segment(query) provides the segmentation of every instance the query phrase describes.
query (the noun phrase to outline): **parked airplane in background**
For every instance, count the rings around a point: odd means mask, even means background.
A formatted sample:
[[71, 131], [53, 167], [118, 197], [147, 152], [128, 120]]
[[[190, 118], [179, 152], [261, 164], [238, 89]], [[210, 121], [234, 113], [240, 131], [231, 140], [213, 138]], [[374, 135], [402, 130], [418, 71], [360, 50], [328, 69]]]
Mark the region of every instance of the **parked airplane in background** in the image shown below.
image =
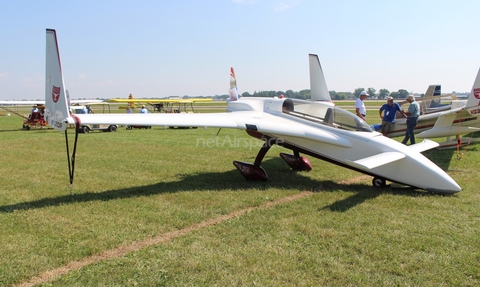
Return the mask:
[[[23, 124], [22, 128], [28, 130], [32, 128], [45, 128], [49, 124], [44, 120], [43, 115], [45, 101], [41, 100], [35, 100], [33, 101], [0, 101], [0, 108], [9, 112], [9, 115], [13, 114], [22, 118], [23, 118]], [[72, 100], [71, 103], [79, 108], [83, 109], [85, 107], [79, 105], [88, 105], [105, 103], [101, 100]]]
[[133, 110], [136, 108], [135, 103], [142, 105], [148, 104], [153, 107], [153, 111], [172, 113], [178, 113], [182, 111], [187, 112], [187, 105], [190, 105], [192, 112], [194, 112], [193, 105], [194, 103], [205, 102], [211, 102], [214, 100], [211, 98], [199, 98], [177, 99], [171, 99], [173, 98], [165, 99], [134, 99], [131, 93], [127, 99], [110, 99], [106, 102], [113, 103], [127, 103], [127, 105], [119, 108], [129, 108]]
[[[480, 107], [480, 69], [479, 69], [470, 94], [467, 100], [459, 100], [453, 99], [450, 105], [435, 105], [431, 108], [426, 108], [421, 102], [426, 99], [418, 99], [422, 108], [422, 112], [419, 118], [415, 131], [418, 137], [425, 138], [431, 138], [455, 136], [459, 136], [462, 134], [474, 132], [480, 130], [480, 119], [479, 115]], [[406, 128], [406, 119], [403, 117], [398, 117], [391, 131], [387, 136], [392, 137], [400, 136], [404, 135]]]
[[[36, 105], [40, 106], [45, 104], [45, 100], [38, 100], [18, 101], [13, 100], [11, 101], [0, 101], [0, 106], [31, 106]], [[101, 103], [105, 101], [101, 100], [71, 100], [71, 104], [86, 104]]]
[[[55, 30], [46, 29], [46, 118], [51, 126], [67, 135], [66, 127], [70, 124], [110, 124], [168, 126], [187, 126], [244, 129], [249, 135], [263, 140], [264, 144], [257, 155], [254, 164], [237, 161], [232, 162], [246, 179], [267, 181], [267, 174], [260, 165], [265, 155], [273, 144], [277, 144], [293, 151], [293, 155], [282, 153], [282, 156], [293, 170], [310, 170], [311, 166], [307, 159], [300, 156], [300, 152], [340, 166], [373, 176], [372, 184], [381, 188], [386, 185], [386, 180], [433, 192], [446, 193], [455, 193], [461, 191], [461, 187], [443, 170], [420, 153], [423, 151], [435, 147], [437, 143], [428, 140], [412, 146], [407, 146], [373, 131], [367, 124], [352, 113], [333, 106], [329, 103], [279, 98], [255, 98], [245, 97], [238, 99], [235, 74], [232, 67], [230, 83], [235, 83], [235, 87], [230, 89], [230, 94], [234, 100], [229, 101], [226, 113], [150, 114], [84, 114], [74, 115], [69, 112]], [[70, 183], [74, 176], [70, 171]], [[74, 159], [71, 163], [73, 168]]]
[[[458, 136], [462, 134], [474, 132], [480, 130], [480, 102], [480, 68], [476, 78], [468, 100], [457, 100], [454, 95], [437, 95], [440, 91], [440, 86], [436, 85], [429, 86], [426, 93], [426, 97], [418, 99], [422, 109], [422, 113], [415, 128], [415, 132], [419, 137], [426, 138], [432, 138], [454, 136]], [[312, 100], [314, 95], [323, 95], [318, 97], [325, 102], [328, 91], [325, 93], [325, 82], [320, 64], [317, 55], [311, 54], [309, 56]], [[398, 113], [396, 122], [387, 136], [392, 137], [404, 136], [406, 129], [406, 118]], [[451, 98], [451, 103], [447, 105], [442, 105], [438, 99], [445, 97]], [[331, 99], [329, 94], [327, 98]]]

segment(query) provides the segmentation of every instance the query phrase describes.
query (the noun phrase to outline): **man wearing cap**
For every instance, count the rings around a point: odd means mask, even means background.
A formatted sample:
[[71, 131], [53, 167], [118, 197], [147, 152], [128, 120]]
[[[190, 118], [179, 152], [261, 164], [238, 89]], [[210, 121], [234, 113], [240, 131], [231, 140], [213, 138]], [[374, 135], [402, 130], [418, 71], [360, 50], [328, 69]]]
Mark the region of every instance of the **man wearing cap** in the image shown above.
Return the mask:
[[411, 145], [415, 144], [415, 142], [414, 129], [417, 124], [419, 115], [420, 115], [420, 108], [419, 103], [415, 101], [415, 99], [413, 95], [408, 95], [407, 100], [410, 104], [409, 108], [408, 106], [408, 111], [403, 113], [407, 118], [406, 123], [407, 128], [406, 131], [405, 137], [402, 142], [402, 143], [406, 145], [408, 140], [410, 140]]
[[[387, 97], [387, 103], [383, 105], [382, 106], [379, 110], [379, 114], [382, 121], [381, 127], [382, 133], [386, 137], [388, 133], [392, 127], [396, 119], [396, 112], [398, 111], [402, 113], [403, 115], [403, 111], [396, 101], [395, 103], [393, 97]], [[382, 116], [382, 112], [383, 110], [383, 114]]]
[[144, 114], [148, 113], [148, 111], [145, 106], [146, 105], [142, 105], [142, 107], [140, 111], [140, 113]]
[[361, 118], [365, 121], [366, 119], [366, 109], [363, 101], [365, 100], [367, 96], [367, 92], [366, 91], [362, 91], [357, 99], [355, 103], [356, 115]]

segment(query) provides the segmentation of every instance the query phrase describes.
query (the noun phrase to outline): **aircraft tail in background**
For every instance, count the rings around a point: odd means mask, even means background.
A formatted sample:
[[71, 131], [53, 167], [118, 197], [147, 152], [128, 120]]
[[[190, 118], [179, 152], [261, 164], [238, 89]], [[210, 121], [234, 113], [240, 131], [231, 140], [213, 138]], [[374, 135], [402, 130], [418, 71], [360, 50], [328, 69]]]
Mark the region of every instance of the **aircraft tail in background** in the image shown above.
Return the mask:
[[473, 86], [465, 107], [470, 114], [473, 115], [480, 115], [480, 69], [479, 69]]
[[428, 87], [424, 97], [440, 96], [441, 94], [441, 85], [429, 85], [429, 87]]
[[309, 54], [309, 63], [310, 77], [311, 99], [313, 101], [325, 101], [332, 102], [331, 97], [327, 87], [325, 79], [322, 68], [317, 55], [313, 54]]
[[45, 119], [51, 127], [61, 131], [65, 131], [67, 127], [68, 123], [75, 123], [75, 120], [71, 117], [69, 107], [69, 100], [66, 93], [65, 88], [57, 40], [56, 31], [52, 29], [46, 29], [46, 66], [45, 99]]

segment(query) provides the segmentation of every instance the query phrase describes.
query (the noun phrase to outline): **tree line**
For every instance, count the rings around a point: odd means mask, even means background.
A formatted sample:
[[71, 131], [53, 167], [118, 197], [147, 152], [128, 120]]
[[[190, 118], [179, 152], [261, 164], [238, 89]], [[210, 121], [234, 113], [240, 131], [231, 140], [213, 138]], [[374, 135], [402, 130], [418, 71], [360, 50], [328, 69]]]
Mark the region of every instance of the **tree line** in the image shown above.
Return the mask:
[[[385, 89], [380, 89], [377, 94], [376, 89], [372, 88], [365, 89], [363, 88], [358, 88], [353, 92], [343, 92], [329, 91], [332, 100], [353, 100], [357, 99], [362, 91], [366, 91], [371, 99], [384, 99], [389, 96], [391, 96], [395, 99], [406, 99], [410, 93], [404, 89], [400, 89], [397, 91], [390, 92], [389, 90]], [[256, 91], [252, 94], [245, 92], [240, 95], [243, 97], [279, 97], [283, 95], [288, 98], [304, 99], [306, 100], [311, 98], [311, 89], [305, 89], [297, 92], [292, 90], [282, 91]], [[226, 94], [224, 95], [217, 95], [213, 97], [216, 100], [226, 100], [230, 96]], [[423, 97], [424, 93], [419, 96]]]

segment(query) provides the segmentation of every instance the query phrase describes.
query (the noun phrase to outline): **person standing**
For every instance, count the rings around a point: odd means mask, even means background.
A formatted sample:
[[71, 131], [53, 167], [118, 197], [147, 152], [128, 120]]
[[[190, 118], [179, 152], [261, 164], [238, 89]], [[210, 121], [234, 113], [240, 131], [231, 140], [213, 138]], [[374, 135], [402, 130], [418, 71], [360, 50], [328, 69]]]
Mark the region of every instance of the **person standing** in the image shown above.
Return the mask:
[[356, 115], [366, 121], [366, 109], [363, 101], [367, 98], [367, 93], [366, 91], [362, 91], [356, 101], [355, 104]]
[[415, 144], [415, 142], [414, 129], [417, 124], [418, 119], [420, 111], [420, 107], [418, 103], [415, 99], [413, 95], [408, 95], [407, 100], [410, 104], [410, 105], [407, 111], [407, 112], [402, 113], [407, 117], [406, 124], [407, 127], [405, 137], [402, 142], [402, 143], [406, 145], [406, 144], [409, 139], [411, 145]]
[[[394, 102], [394, 101], [393, 97], [387, 97], [387, 103], [383, 105], [382, 106], [379, 110], [379, 114], [381, 119], [382, 119], [381, 130], [383, 135], [386, 136], [391, 129], [396, 120], [396, 112], [398, 111], [402, 113], [403, 115], [403, 111], [401, 108], [398, 103]], [[382, 114], [383, 111], [383, 116]]]

